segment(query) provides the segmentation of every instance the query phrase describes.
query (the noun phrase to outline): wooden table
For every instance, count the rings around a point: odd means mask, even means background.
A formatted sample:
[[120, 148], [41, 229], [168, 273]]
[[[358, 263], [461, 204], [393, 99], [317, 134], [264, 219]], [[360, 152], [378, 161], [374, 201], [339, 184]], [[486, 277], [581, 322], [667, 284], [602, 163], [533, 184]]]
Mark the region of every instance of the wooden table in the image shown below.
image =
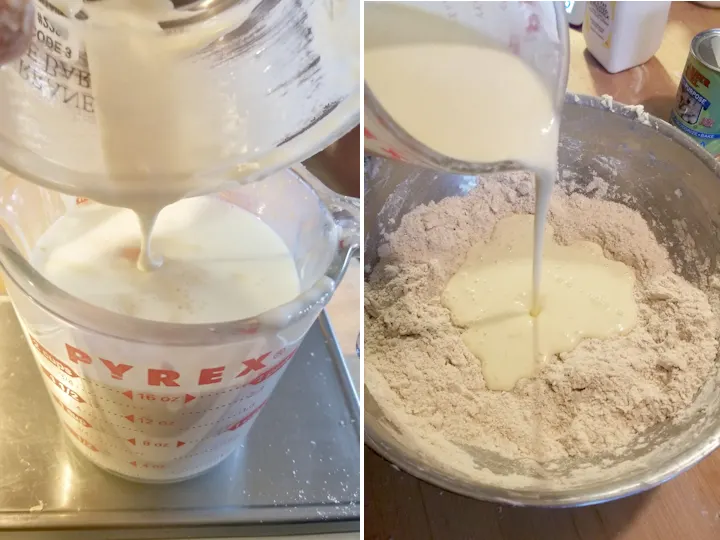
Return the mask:
[[[365, 450], [365, 538], [383, 540], [459, 540], [716, 540], [720, 539], [720, 450], [685, 474], [649, 492], [622, 500], [587, 508], [554, 510], [519, 508], [480, 502], [444, 491], [397, 470], [370, 450]], [[571, 63], [568, 89], [573, 92], [596, 95], [611, 94], [618, 101], [629, 104], [643, 104], [648, 111], [661, 118], [668, 119], [693, 36], [705, 29], [720, 26], [720, 11], [678, 2], [673, 4], [663, 42], [658, 54], [646, 64], [615, 75], [608, 74], [586, 51], [581, 33], [571, 29]]]

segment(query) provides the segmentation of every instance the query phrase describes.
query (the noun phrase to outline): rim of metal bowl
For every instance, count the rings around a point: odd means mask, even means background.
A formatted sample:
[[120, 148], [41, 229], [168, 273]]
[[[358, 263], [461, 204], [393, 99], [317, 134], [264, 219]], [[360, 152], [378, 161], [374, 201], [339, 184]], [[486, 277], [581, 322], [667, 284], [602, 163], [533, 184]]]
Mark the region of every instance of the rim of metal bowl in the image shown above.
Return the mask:
[[[374, 421], [368, 422], [368, 415], [365, 415], [365, 444], [402, 470], [418, 478], [445, 490], [476, 499], [519, 506], [550, 507], [577, 507], [611, 501], [639, 493], [660, 485], [692, 467], [720, 446], [720, 423], [709, 436], [654, 470], [634, 474], [592, 487], [554, 491], [538, 487], [536, 493], [515, 490], [465, 481], [413, 461], [393, 442], [382, 440], [375, 428]], [[649, 116], [650, 127], [688, 150], [720, 178], [720, 162], [692, 139], [668, 123], [654, 116]], [[604, 103], [602, 99], [594, 96], [566, 93], [565, 104], [601, 109], [637, 121], [638, 114], [636, 109], [614, 101], [610, 104]]]

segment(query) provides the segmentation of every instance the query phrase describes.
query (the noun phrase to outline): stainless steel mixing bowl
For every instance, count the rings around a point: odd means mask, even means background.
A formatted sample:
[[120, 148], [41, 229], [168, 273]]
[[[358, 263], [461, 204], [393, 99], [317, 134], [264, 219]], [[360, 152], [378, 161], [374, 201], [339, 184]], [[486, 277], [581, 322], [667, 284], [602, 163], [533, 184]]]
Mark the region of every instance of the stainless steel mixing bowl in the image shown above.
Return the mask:
[[[637, 210], [646, 218], [659, 241], [667, 247], [679, 273], [699, 287], [708, 290], [708, 277], [718, 271], [720, 247], [720, 165], [704, 150], [668, 123], [651, 117], [648, 125], [638, 122], [636, 110], [616, 104], [609, 111], [598, 98], [568, 94], [562, 120], [559, 156], [560, 170], [579, 174], [576, 189], [585, 189], [596, 173], [611, 185], [607, 199], [620, 201]], [[410, 442], [411, 438], [385, 415], [369, 390], [365, 388], [365, 441], [370, 447], [405, 471], [445, 489], [475, 498], [521, 505], [550, 506], [575, 506], [601, 502], [637, 493], [660, 484], [692, 466], [720, 445], [720, 381], [716, 374], [699, 395], [695, 403], [684, 419], [655, 426], [618, 456], [610, 455], [592, 460], [568, 459], [538, 474], [528, 472], [523, 465], [486, 451], [468, 450], [477, 469], [489, 469], [499, 477], [516, 473], [531, 477], [525, 485], [481, 482], [430, 456]], [[391, 232], [396, 229], [402, 216], [418, 205], [450, 196], [465, 194], [483, 180], [474, 177], [436, 173], [377, 158], [367, 158], [365, 196], [366, 270], [375, 264], [381, 231]], [[594, 471], [590, 474], [575, 474], [583, 470]]]

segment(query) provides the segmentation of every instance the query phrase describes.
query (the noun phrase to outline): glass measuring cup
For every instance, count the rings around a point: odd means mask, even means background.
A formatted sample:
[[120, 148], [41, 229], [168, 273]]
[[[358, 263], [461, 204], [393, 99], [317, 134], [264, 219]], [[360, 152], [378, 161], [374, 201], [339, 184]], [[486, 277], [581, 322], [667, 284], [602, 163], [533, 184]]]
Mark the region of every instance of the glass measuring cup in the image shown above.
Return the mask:
[[[499, 48], [504, 49], [521, 58], [538, 73], [553, 96], [556, 110], [562, 108], [567, 83], [569, 64], [569, 39], [566, 15], [563, 2], [401, 2], [424, 12], [454, 21], [473, 30]], [[512, 162], [488, 163], [461, 161], [437, 152], [413, 137], [385, 110], [366, 83], [364, 90], [364, 117], [365, 121], [364, 140], [366, 151], [385, 157], [437, 170], [466, 174], [478, 174], [502, 170], [514, 170], [526, 168]], [[502, 77], [502, 73], [488, 73], [487, 77]], [[468, 69], [480, 69], [482, 66], [467, 66]], [[365, 48], [369, 45], [366, 29]], [[477, 126], [481, 130], [489, 126]]]
[[241, 185], [217, 195], [255, 214], [275, 230], [294, 254], [303, 293], [287, 304], [247, 320], [206, 325], [160, 323], [123, 316], [92, 306], [59, 290], [36, 273], [25, 258], [42, 233], [73, 205], [95, 203], [62, 195], [11, 175], [0, 183], [0, 225], [14, 241], [21, 255], [0, 246], [0, 264], [5, 273], [7, 290], [59, 418], [75, 447], [95, 464], [122, 477], [145, 482], [172, 482], [198, 475], [230, 455], [244, 439], [306, 333], [332, 295], [358, 245], [358, 203], [332, 193], [301, 166], [275, 174], [257, 183]]
[[[93, 14], [118, 2], [103, 0], [82, 3], [63, 0], [34, 0], [37, 13], [34, 39], [24, 56], [0, 69], [0, 167], [52, 190], [123, 206], [137, 197], [167, 200], [217, 188], [217, 178], [253, 180], [306, 159], [346, 133], [359, 122], [359, 2], [355, 0], [244, 0], [174, 1], [175, 10], [168, 0], [143, 0], [135, 5], [170, 5], [156, 16], [158, 23], [150, 34], [122, 21], [127, 14], [121, 6], [104, 19]], [[103, 152], [108, 145], [121, 150], [133, 159], [110, 158]], [[118, 120], [124, 123], [123, 129], [116, 129]]]

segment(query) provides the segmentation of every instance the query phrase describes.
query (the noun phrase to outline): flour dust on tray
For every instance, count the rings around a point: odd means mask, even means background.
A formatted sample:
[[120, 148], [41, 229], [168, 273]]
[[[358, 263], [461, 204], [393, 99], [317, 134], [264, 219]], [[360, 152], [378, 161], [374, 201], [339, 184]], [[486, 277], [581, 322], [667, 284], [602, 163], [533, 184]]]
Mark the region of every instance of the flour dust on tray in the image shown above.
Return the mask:
[[[418, 207], [404, 216], [398, 230], [389, 236], [365, 289], [365, 368], [367, 388], [386, 416], [427, 451], [436, 450], [446, 457], [454, 450], [453, 467], [476, 467], [466, 451], [472, 449], [494, 452], [504, 458], [538, 464], [569, 457], [588, 458], [622, 452], [641, 432], [684, 411], [713, 371], [717, 348], [718, 320], [705, 293], [674, 273], [665, 249], [660, 246], [640, 214], [620, 204], [555, 190], [549, 214], [554, 243], [548, 242], [548, 266], [566, 250], [579, 250], [605, 267], [606, 278], [616, 280], [615, 314], [609, 313], [605, 329], [562, 338], [573, 342], [559, 347], [545, 346], [544, 359], [531, 369], [513, 374], [493, 391], [492, 368], [489, 373], [465, 334], [478, 324], [478, 313], [466, 312], [464, 321], [454, 303], [462, 302], [454, 282], [468, 279], [468, 264], [482, 273], [483, 256], [492, 261], [494, 236], [506, 234], [508, 225], [525, 227], [526, 243], [532, 242], [530, 224], [535, 201], [533, 179], [528, 173], [507, 173], [487, 177], [466, 197], [453, 197]], [[529, 292], [529, 279], [523, 279], [517, 290], [492, 293], [514, 297], [521, 305]], [[524, 258], [522, 273], [529, 273], [528, 253], [506, 253], [504, 264], [514, 257]], [[472, 279], [513, 279], [515, 269], [493, 277], [492, 273]], [[543, 281], [550, 295], [553, 278], [544, 276]]]

